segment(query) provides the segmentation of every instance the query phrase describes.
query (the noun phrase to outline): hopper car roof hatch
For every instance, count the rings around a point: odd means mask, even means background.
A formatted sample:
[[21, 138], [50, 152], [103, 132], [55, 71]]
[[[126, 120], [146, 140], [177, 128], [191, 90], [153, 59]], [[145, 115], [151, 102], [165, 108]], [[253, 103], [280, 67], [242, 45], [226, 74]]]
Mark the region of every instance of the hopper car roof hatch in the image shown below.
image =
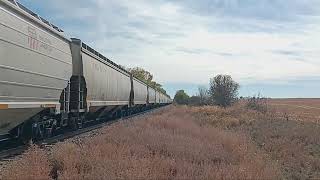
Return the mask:
[[58, 27], [54, 25], [45, 19], [41, 17], [37, 14], [32, 11], [24, 6], [20, 3], [15, 0], [7, 0], [10, 2], [21, 9], [29, 14], [34, 17], [41, 21], [47, 25], [51, 27], [60, 33], [65, 32], [62, 30]]

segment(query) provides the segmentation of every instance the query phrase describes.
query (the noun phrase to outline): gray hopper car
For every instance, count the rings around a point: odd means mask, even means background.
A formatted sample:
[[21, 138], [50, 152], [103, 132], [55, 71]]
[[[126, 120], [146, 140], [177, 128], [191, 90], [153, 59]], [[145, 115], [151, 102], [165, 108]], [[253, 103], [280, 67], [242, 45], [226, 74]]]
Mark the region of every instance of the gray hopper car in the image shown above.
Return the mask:
[[0, 0], [0, 135], [9, 134], [16, 137], [29, 138], [44, 138], [51, 135], [56, 130], [66, 128], [80, 128], [89, 120], [97, 121], [110, 117], [114, 117], [155, 107], [161, 105], [170, 104], [172, 101], [169, 96], [163, 94], [134, 77], [130, 73], [78, 39], [70, 39], [65, 37], [62, 30], [14, 0]]

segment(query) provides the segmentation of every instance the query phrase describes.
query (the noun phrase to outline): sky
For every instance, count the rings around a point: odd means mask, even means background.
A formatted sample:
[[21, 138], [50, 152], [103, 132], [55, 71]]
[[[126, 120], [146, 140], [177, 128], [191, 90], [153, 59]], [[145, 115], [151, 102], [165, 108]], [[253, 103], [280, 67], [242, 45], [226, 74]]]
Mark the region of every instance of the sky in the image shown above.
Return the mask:
[[208, 86], [210, 78], [218, 74], [228, 74], [241, 85], [240, 96], [253, 96], [259, 93], [267, 97], [320, 97], [320, 0], [183, 0], [134, 0], [56, 0], [52, 1], [34, 0], [20, 0], [20, 2], [65, 31], [67, 36], [80, 38], [86, 43], [115, 62], [128, 67], [141, 67], [151, 72], [154, 76], [156, 81], [162, 83], [169, 94], [173, 97], [177, 90], [183, 89], [190, 95], [195, 95], [199, 86]]

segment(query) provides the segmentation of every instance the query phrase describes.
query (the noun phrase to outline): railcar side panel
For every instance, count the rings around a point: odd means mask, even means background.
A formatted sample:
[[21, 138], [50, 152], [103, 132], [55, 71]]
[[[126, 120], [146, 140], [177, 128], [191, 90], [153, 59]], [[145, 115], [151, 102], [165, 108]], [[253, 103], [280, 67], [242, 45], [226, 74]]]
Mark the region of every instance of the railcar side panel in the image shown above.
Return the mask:
[[87, 89], [87, 104], [90, 106], [96, 106], [119, 105], [129, 105], [129, 100], [131, 88], [131, 84], [130, 75], [120, 70], [118, 70], [114, 67], [108, 65], [98, 60], [92, 55], [88, 55], [91, 53], [82, 52], [83, 70], [83, 75], [86, 81]]
[[156, 99], [156, 97], [155, 90], [153, 88], [149, 87], [148, 89], [149, 93], [148, 91], [149, 95], [149, 102], [150, 104], [154, 104]]
[[160, 92], [158, 91], [156, 91], [156, 103], [158, 103], [159, 105], [160, 101]]
[[59, 109], [59, 102], [60, 96], [63, 90], [68, 84], [72, 71], [72, 61], [69, 41], [48, 31], [42, 26], [38, 24], [20, 11], [17, 7], [12, 6], [8, 2], [0, 1], [0, 108], [0, 134], [7, 133], [8, 130], [20, 124], [25, 120], [39, 112], [46, 107], [55, 107]]
[[134, 94], [134, 104], [146, 104], [147, 102], [148, 91], [147, 90], [147, 85], [146, 85], [143, 83], [139, 81], [134, 78], [133, 80]]
[[163, 104], [164, 102], [164, 96], [161, 92], [160, 94], [160, 104]]

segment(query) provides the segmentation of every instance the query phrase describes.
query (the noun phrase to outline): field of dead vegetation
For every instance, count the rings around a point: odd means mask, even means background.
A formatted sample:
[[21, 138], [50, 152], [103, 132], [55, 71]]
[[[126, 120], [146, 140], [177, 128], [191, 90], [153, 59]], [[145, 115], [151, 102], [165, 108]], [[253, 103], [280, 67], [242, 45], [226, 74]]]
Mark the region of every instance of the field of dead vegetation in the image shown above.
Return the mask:
[[297, 121], [288, 119], [281, 115], [270, 111], [263, 113], [248, 109], [243, 104], [239, 104], [229, 108], [204, 107], [171, 106], [150, 115], [135, 118], [106, 127], [57, 144], [48, 148], [40, 148], [34, 145], [20, 158], [6, 164], [0, 172], [0, 179], [133, 179], [303, 179], [320, 179], [320, 127], [312, 121]]
[[312, 121], [310, 122], [320, 123], [320, 99], [314, 98], [315, 99], [299, 98], [294, 98], [290, 99], [270, 99], [268, 100], [268, 104], [273, 110], [274, 111], [280, 115], [284, 115], [288, 117], [289, 119], [293, 120]]

